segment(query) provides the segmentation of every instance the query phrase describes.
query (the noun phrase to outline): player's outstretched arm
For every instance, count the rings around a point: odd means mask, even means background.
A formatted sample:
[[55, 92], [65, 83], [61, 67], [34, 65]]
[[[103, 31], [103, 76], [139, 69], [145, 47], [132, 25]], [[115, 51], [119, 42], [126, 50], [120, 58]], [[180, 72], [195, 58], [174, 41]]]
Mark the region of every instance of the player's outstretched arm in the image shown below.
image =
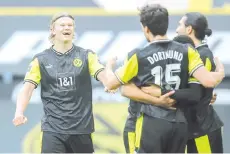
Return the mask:
[[[170, 96], [170, 98], [176, 100], [178, 102], [186, 104], [194, 104], [199, 103], [199, 102], [201, 98], [201, 88], [200, 84], [198, 84], [192, 83], [194, 84], [189, 84], [189, 88], [183, 89], [179, 89], [174, 91], [176, 92]], [[141, 90], [153, 96], [160, 96], [165, 94], [171, 91], [172, 90], [165, 90], [167, 89], [156, 87], [158, 86], [150, 85], [152, 86], [142, 87], [141, 86]]]
[[99, 61], [98, 57], [95, 52], [89, 51], [88, 54], [88, 63], [90, 75], [92, 76], [101, 82], [107, 90], [111, 90], [109, 91], [116, 89], [121, 85], [119, 81], [116, 77], [112, 70], [114, 65], [115, 65], [116, 61], [115, 59], [109, 59], [105, 68]]
[[24, 115], [24, 111], [25, 111], [28, 104], [32, 95], [33, 91], [34, 90], [36, 86], [33, 84], [29, 82], [25, 82], [24, 86], [23, 87], [18, 96], [16, 106], [15, 116], [13, 120], [13, 124], [16, 126], [18, 126], [24, 124], [27, 120], [27, 119]]
[[98, 79], [101, 80], [102, 80], [103, 85], [105, 86], [107, 90], [112, 91], [110, 90], [114, 90], [127, 83], [134, 77], [137, 75], [138, 69], [138, 65], [136, 56], [133, 56], [136, 58], [128, 59], [124, 62], [124, 65], [119, 68], [115, 71], [115, 74], [113, 71], [114, 66], [116, 63], [117, 57], [109, 57], [105, 68]]
[[175, 101], [172, 99], [170, 99], [170, 96], [175, 92], [173, 91], [172, 91], [164, 95], [159, 97], [155, 97], [148, 94], [144, 92], [140, 89], [134, 84], [133, 83], [129, 83], [124, 85], [121, 87], [121, 93], [122, 95], [138, 102], [149, 104], [156, 105], [154, 106], [159, 106], [168, 108], [174, 105]]
[[223, 79], [225, 75], [224, 73], [224, 69], [222, 70], [217, 71], [219, 72], [210, 72], [203, 66], [201, 67], [199, 67], [193, 74], [193, 75], [204, 87], [213, 88], [217, 86]]
[[188, 48], [188, 55], [189, 63], [188, 67], [190, 76], [192, 76], [196, 78], [204, 87], [208, 87], [212, 88], [219, 84], [223, 79], [225, 75], [224, 71], [224, 67], [222, 63], [220, 62], [218, 58], [216, 58], [216, 65], [217, 69], [216, 72], [209, 72], [204, 66], [203, 62], [200, 57], [199, 53], [194, 50], [193, 48], [189, 47]]
[[121, 84], [117, 77], [116, 76], [113, 71], [112, 71], [115, 64], [115, 58], [113, 59], [112, 60], [107, 62], [106, 65], [105, 69], [98, 75], [98, 80], [100, 80], [103, 84], [105, 88], [107, 91], [111, 91], [115, 90], [121, 86]]

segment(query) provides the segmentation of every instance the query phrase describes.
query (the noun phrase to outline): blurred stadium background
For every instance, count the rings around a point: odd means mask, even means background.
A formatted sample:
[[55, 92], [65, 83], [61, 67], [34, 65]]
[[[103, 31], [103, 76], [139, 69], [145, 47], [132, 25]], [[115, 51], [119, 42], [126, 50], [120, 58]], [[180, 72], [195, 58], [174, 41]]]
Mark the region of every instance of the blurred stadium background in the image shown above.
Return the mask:
[[[143, 5], [146, 1], [142, 0], [137, 1], [133, 0], [51, 0], [40, 0], [36, 1], [26, 0], [0, 0], [0, 19], [1, 23], [0, 34], [0, 95], [0, 134], [1, 138], [0, 143], [0, 153], [28, 153], [39, 152], [40, 119], [42, 115], [42, 107], [39, 87], [35, 92], [26, 113], [29, 120], [27, 124], [17, 128], [13, 126], [12, 121], [15, 109], [16, 96], [22, 85], [23, 78], [30, 60], [37, 53], [49, 46], [48, 37], [48, 26], [52, 15], [57, 12], [64, 11], [68, 12], [76, 17], [76, 38], [75, 43], [80, 46], [91, 49], [98, 53], [103, 63], [109, 54], [119, 54], [119, 59], [123, 59], [126, 53], [136, 47], [145, 45], [146, 43], [144, 36], [141, 31], [138, 17], [136, 11], [137, 6]], [[225, 124], [224, 131], [224, 152], [230, 152], [230, 124], [229, 120], [230, 116], [230, 56], [229, 52], [230, 30], [230, 0], [151, 0], [152, 3], [157, 2], [167, 7], [170, 11], [170, 25], [168, 34], [171, 39], [175, 34], [175, 30], [179, 20], [185, 12], [194, 11], [198, 11], [207, 15], [210, 27], [213, 31], [212, 37], [208, 39], [208, 43], [215, 55], [219, 57], [224, 63], [226, 70], [226, 78], [216, 89], [218, 96], [217, 100], [214, 106]], [[111, 95], [103, 93], [103, 87], [98, 83], [93, 81], [94, 112], [95, 116], [96, 130], [94, 134], [94, 140], [96, 152], [117, 153], [124, 152], [122, 136], [122, 132], [127, 114], [128, 100], [122, 97], [118, 94]]]

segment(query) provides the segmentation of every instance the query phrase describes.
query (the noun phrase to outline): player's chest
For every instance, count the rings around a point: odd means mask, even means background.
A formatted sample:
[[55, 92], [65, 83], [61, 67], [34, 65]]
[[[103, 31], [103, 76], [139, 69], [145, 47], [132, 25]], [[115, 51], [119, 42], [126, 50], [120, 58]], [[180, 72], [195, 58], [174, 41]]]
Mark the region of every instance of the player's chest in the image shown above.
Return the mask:
[[41, 72], [43, 77], [48, 78], [51, 80], [59, 80], [62, 78], [69, 79], [70, 81], [75, 78], [78, 77], [85, 76], [86, 73], [87, 75], [88, 69], [87, 60], [83, 56], [79, 56], [77, 55], [71, 57], [65, 56], [53, 58], [52, 57], [50, 58], [48, 57], [43, 59], [41, 66]]

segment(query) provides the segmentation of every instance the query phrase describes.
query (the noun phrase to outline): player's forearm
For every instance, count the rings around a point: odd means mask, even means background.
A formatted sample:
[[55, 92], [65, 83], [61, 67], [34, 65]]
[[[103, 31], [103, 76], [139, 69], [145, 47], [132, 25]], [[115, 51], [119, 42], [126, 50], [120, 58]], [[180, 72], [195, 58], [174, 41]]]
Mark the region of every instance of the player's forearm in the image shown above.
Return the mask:
[[201, 82], [203, 86], [209, 88], [213, 88], [217, 86], [223, 79], [224, 77], [223, 73], [217, 72], [209, 72], [209, 73], [206, 77], [205, 75], [205, 80], [202, 82]]
[[[183, 89], [175, 90], [175, 93], [169, 97], [175, 100], [179, 103], [188, 104], [188, 105], [193, 104], [199, 103], [202, 95], [201, 94], [201, 88], [199, 84], [190, 84], [190, 87], [186, 89]], [[162, 95], [163, 95], [169, 92], [171, 90], [162, 90]]]
[[140, 88], [143, 89], [141, 90], [148, 94], [154, 97], [160, 97], [162, 93], [160, 88], [153, 88], [150, 86], [148, 87], [144, 87]]
[[120, 84], [120, 83], [112, 70], [112, 68], [111, 68], [107, 66], [106, 65], [105, 71], [107, 80], [106, 85], [106, 86], [109, 90], [113, 90], [119, 88]]
[[104, 86], [105, 87], [109, 90], [114, 90], [120, 87], [121, 84], [120, 83], [113, 72], [112, 69], [106, 67], [103, 71], [98, 74], [97, 79], [102, 82], [102, 83]]
[[121, 85], [121, 84], [117, 77], [116, 77], [114, 72], [113, 71], [113, 66], [114, 68], [113, 64], [108, 62], [106, 65], [105, 69], [103, 71], [103, 75], [101, 75], [101, 80], [104, 86], [109, 90], [114, 90], [120, 87]]
[[157, 105], [159, 104], [158, 98], [152, 96], [145, 93], [143, 94], [138, 94], [132, 93], [134, 94], [123, 94], [123, 96], [128, 98], [132, 100], [135, 100], [136, 102], [148, 104]]
[[197, 69], [193, 74], [194, 77], [205, 87], [214, 88], [218, 83], [219, 85], [219, 81], [220, 83], [224, 77], [224, 75], [223, 71], [215, 72], [210, 72], [206, 69], [204, 68], [206, 67], [201, 67]]
[[[16, 108], [16, 113], [24, 113], [24, 112], [26, 108], [29, 103], [30, 99], [32, 95], [33, 89], [34, 89], [33, 87], [29, 87], [26, 85], [25, 84], [23, 88], [22, 90], [19, 94], [17, 99]], [[26, 84], [28, 83], [24, 83]]]
[[210, 72], [216, 85], [218, 84], [224, 79], [225, 75], [224, 71], [220, 71], [218, 72]]
[[159, 102], [159, 99], [156, 97], [154, 97], [142, 91], [137, 87], [133, 84], [132, 83], [130, 84], [126, 84], [121, 87], [121, 92], [122, 96], [129, 98], [132, 100], [133, 100], [143, 103], [155, 105], [161, 104]]
[[19, 93], [17, 101], [16, 112], [19, 113], [24, 113], [25, 110], [28, 104], [31, 97], [31, 94], [27, 94], [27, 93], [23, 91]]

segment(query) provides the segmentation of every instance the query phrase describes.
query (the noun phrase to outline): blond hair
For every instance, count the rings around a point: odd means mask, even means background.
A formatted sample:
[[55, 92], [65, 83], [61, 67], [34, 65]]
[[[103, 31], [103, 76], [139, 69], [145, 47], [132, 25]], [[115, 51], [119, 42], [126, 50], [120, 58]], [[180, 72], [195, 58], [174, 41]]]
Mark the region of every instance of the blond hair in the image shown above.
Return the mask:
[[55, 14], [52, 18], [50, 22], [50, 27], [49, 25], [50, 29], [50, 32], [49, 39], [52, 44], [53, 44], [53, 41], [55, 34], [52, 33], [52, 31], [54, 27], [54, 23], [59, 19], [63, 17], [68, 17], [74, 20], [74, 17], [68, 13], [66, 12], [62, 12]]

